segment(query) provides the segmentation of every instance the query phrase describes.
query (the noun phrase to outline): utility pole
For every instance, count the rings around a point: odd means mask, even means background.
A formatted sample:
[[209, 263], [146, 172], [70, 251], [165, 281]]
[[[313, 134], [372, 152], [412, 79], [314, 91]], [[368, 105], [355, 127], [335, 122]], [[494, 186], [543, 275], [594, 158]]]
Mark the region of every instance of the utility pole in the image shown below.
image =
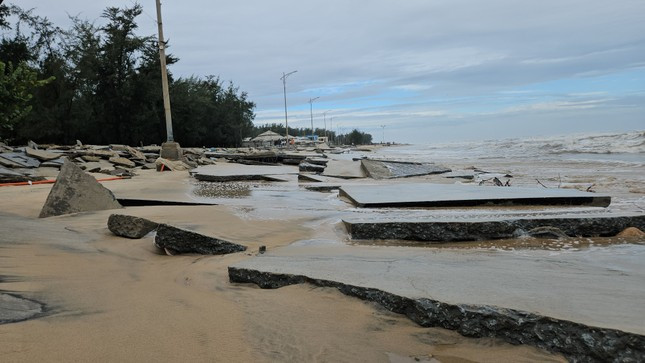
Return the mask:
[[312, 139], [314, 138], [314, 134], [313, 119], [313, 113], [312, 109], [313, 101], [314, 101], [320, 98], [321, 97], [316, 97], [312, 99], [312, 98], [309, 99], [310, 107], [311, 126], [312, 132]]
[[286, 80], [288, 76], [293, 74], [297, 72], [297, 70], [285, 74], [283, 71], [283, 77], [282, 75], [281, 79], [283, 82], [284, 99], [285, 115], [286, 139], [287, 137], [287, 146], [289, 146], [289, 139], [288, 124], [287, 109], [286, 88]]
[[324, 112], [323, 111], [324, 123], [324, 131], [325, 137], [327, 137], [327, 133], [326, 120], [326, 114], [332, 110], [328, 110]]
[[382, 129], [382, 144], [384, 144], [384, 130], [386, 126], [387, 125], [382, 125], [380, 126]]
[[[334, 116], [330, 117], [330, 129], [333, 135], [333, 117]], [[332, 140], [332, 145], [334, 142], [334, 140]], [[334, 137], [331, 138], [334, 139]]]
[[166, 125], [167, 139], [165, 143], [162, 143], [161, 157], [173, 160], [177, 160], [181, 158], [181, 150], [178, 143], [175, 143], [173, 134], [170, 102], [166, 60], [165, 49], [166, 43], [164, 39], [162, 21], [160, 0], [156, 0], [157, 23], [158, 27], [160, 64], [162, 81], [162, 87]]

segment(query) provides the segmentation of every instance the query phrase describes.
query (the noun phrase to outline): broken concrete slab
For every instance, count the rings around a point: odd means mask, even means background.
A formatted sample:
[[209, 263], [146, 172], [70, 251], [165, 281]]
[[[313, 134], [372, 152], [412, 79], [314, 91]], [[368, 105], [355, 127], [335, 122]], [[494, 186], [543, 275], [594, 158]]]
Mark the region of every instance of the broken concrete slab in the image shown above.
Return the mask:
[[162, 171], [160, 170], [173, 171], [184, 171], [194, 169], [189, 165], [180, 160], [171, 160], [160, 157], [156, 159], [155, 163], [157, 170]]
[[109, 216], [107, 224], [109, 230], [116, 235], [123, 237], [134, 239], [138, 239], [144, 237], [144, 236], [157, 228], [159, 224], [155, 222], [142, 218], [133, 216], [116, 214], [113, 214]]
[[155, 206], [205, 206], [218, 205], [215, 203], [210, 203], [190, 201], [168, 200], [147, 199], [125, 198], [117, 198], [117, 200], [122, 206], [127, 207]]
[[314, 164], [308, 163], [303, 161], [299, 163], [299, 171], [308, 172], [316, 172], [321, 173], [325, 170], [325, 166], [323, 165]]
[[26, 155], [37, 159], [41, 161], [47, 161], [57, 159], [61, 157], [61, 153], [54, 153], [41, 150], [38, 150], [28, 147], [25, 150]]
[[25, 174], [0, 166], [0, 183], [16, 183], [30, 181], [36, 180], [34, 178]]
[[28, 168], [35, 168], [40, 166], [40, 162], [35, 158], [30, 157], [23, 153], [11, 152], [13, 153], [4, 153], [0, 154], [0, 158], [9, 161], [10, 163], [18, 165], [19, 167]]
[[100, 157], [91, 155], [82, 155], [81, 158], [83, 161], [88, 162], [98, 162], [102, 159]]
[[299, 173], [298, 176], [298, 181], [301, 182], [314, 182], [316, 183], [321, 182], [325, 182], [326, 180], [325, 179], [320, 177], [315, 174], [311, 174]]
[[410, 177], [417, 176], [446, 173], [452, 170], [443, 166], [430, 163], [421, 163], [398, 161], [363, 159], [362, 158], [361, 163], [368, 177], [375, 179], [386, 179]]
[[135, 167], [136, 165], [134, 162], [126, 158], [114, 156], [114, 157], [109, 158], [109, 161], [114, 164], [119, 166], [123, 166], [131, 168]]
[[[645, 305], [636, 303], [645, 297], [645, 267], [633, 262], [645, 257], [645, 246], [631, 246], [629, 252], [619, 252], [624, 246], [617, 246], [576, 254], [555, 254], [551, 251], [524, 251], [520, 253], [462, 250], [407, 248], [401, 247], [375, 248], [371, 246], [347, 246], [330, 243], [312, 244], [311, 241], [273, 250], [263, 255], [236, 263], [228, 268], [231, 282], [254, 283], [263, 288], [274, 288], [304, 282], [318, 286], [333, 287], [348, 295], [379, 303], [388, 310], [406, 315], [421, 326], [437, 326], [454, 330], [466, 336], [479, 337], [495, 337], [514, 344], [528, 344], [563, 354], [573, 361], [608, 361], [618, 357], [633, 358], [645, 354], [645, 328], [636, 317], [645, 315]], [[620, 271], [612, 270], [616, 266], [622, 266]]]
[[122, 208], [111, 191], [104, 187], [92, 176], [82, 171], [79, 167], [69, 160], [66, 160], [52, 188], [42, 209], [39, 217], [41, 218], [79, 212], [114, 209]]
[[146, 156], [140, 151], [132, 147], [128, 146], [126, 146], [125, 149], [130, 155], [132, 159], [139, 160], [146, 160]]
[[194, 178], [201, 181], [220, 182], [261, 180], [276, 181], [275, 176], [294, 174], [298, 172], [298, 168], [291, 166], [266, 166], [260, 165], [253, 166], [230, 163], [222, 163], [217, 165], [213, 165], [201, 166], [194, 170], [193, 175]]
[[407, 183], [405, 184], [349, 186], [343, 186], [340, 191], [340, 196], [348, 198], [356, 207], [371, 208], [394, 207], [399, 208], [422, 207], [447, 207], [489, 205], [581, 205], [607, 207], [611, 200], [610, 196], [567, 189], [524, 188], [514, 187], [503, 187], [456, 185], [421, 183]]
[[[348, 219], [343, 221], [352, 239], [390, 239], [437, 242], [487, 240], [496, 239], [512, 238], [524, 235], [546, 233], [549, 227], [561, 231], [565, 236], [598, 237], [614, 236], [628, 227], [645, 228], [645, 214], [614, 214], [608, 213], [603, 215], [561, 216], [542, 216], [506, 218], [463, 218], [453, 219], [391, 220], [385, 221], [371, 220], [365, 221]], [[548, 235], [555, 236], [553, 231]]]
[[17, 294], [0, 292], [0, 324], [4, 324], [23, 321], [39, 316], [44, 313], [44, 304], [34, 300], [28, 299]]
[[169, 254], [184, 253], [189, 253], [211, 255], [216, 255], [227, 254], [245, 251], [248, 247], [234, 243], [211, 237], [165, 224], [160, 224], [157, 229], [154, 242], [157, 247], [164, 250]]
[[330, 160], [327, 165], [323, 174], [324, 176], [335, 177], [346, 179], [363, 178], [367, 177], [362, 167], [360, 162], [355, 161], [341, 160]]
[[43, 161], [40, 165], [40, 167], [46, 167], [61, 168], [66, 158], [64, 157], [59, 157], [61, 158], [53, 159], [54, 160]]

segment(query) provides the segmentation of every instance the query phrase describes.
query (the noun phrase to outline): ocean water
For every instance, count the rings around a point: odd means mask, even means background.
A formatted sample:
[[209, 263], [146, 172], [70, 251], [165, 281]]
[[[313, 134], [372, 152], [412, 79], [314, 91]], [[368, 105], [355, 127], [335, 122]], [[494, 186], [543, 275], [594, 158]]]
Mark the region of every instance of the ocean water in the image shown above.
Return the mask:
[[632, 131], [632, 132], [613, 134], [594, 134], [559, 136], [546, 138], [506, 139], [469, 142], [460, 142], [420, 145], [407, 145], [391, 148], [381, 149], [378, 153], [387, 158], [417, 161], [426, 161], [429, 157], [435, 160], [448, 161], [467, 158], [475, 160], [484, 159], [534, 159], [560, 161], [565, 160], [621, 162], [632, 163], [636, 166], [645, 166], [645, 131]]

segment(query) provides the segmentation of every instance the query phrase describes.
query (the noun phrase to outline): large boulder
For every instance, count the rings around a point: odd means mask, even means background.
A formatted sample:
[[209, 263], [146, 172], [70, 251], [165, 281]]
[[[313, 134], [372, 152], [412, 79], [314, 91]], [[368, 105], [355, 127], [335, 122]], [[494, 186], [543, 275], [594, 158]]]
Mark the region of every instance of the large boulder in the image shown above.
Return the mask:
[[115, 209], [123, 207], [118, 202], [112, 192], [103, 186], [92, 176], [82, 171], [79, 167], [69, 160], [65, 160], [57, 179], [49, 194], [40, 214], [40, 218], [80, 212]]
[[156, 234], [154, 242], [157, 247], [164, 250], [169, 254], [184, 253], [189, 253], [211, 255], [219, 255], [245, 251], [248, 247], [234, 243], [207, 236], [194, 232], [185, 230], [172, 226], [164, 224], [159, 224]]
[[138, 239], [143, 237], [150, 232], [157, 228], [159, 224], [143, 218], [132, 216], [116, 214], [111, 214], [107, 224], [110, 231], [116, 235], [127, 238]]

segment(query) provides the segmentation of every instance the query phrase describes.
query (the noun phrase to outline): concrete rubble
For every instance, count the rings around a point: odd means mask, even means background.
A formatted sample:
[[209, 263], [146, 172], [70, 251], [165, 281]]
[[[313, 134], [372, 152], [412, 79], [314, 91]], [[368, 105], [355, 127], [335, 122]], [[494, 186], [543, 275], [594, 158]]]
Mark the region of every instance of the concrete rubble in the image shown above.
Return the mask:
[[429, 220], [425, 219], [417, 220], [393, 220], [382, 221], [372, 219], [368, 221], [350, 220], [343, 221], [351, 238], [356, 239], [377, 239], [381, 240], [390, 239], [431, 242], [469, 241], [512, 238], [525, 235], [544, 238], [615, 236], [628, 227], [645, 228], [645, 214], [631, 214], [617, 215], [608, 213], [604, 215], [562, 216], [544, 216], [505, 218], [459, 218], [443, 220], [439, 219]]
[[154, 241], [155, 246], [165, 251], [171, 255], [189, 253], [193, 254], [216, 255], [227, 254], [246, 251], [247, 247], [234, 243], [182, 229], [165, 224], [159, 224]]
[[42, 218], [66, 214], [81, 212], [122, 208], [111, 191], [103, 186], [92, 176], [84, 172], [75, 164], [68, 159], [64, 164], [55, 182], [40, 213], [39, 217]]
[[157, 228], [159, 224], [143, 218], [126, 215], [116, 214], [112, 214], [108, 219], [107, 225], [109, 230], [116, 235], [123, 237], [134, 239], [140, 239]]

